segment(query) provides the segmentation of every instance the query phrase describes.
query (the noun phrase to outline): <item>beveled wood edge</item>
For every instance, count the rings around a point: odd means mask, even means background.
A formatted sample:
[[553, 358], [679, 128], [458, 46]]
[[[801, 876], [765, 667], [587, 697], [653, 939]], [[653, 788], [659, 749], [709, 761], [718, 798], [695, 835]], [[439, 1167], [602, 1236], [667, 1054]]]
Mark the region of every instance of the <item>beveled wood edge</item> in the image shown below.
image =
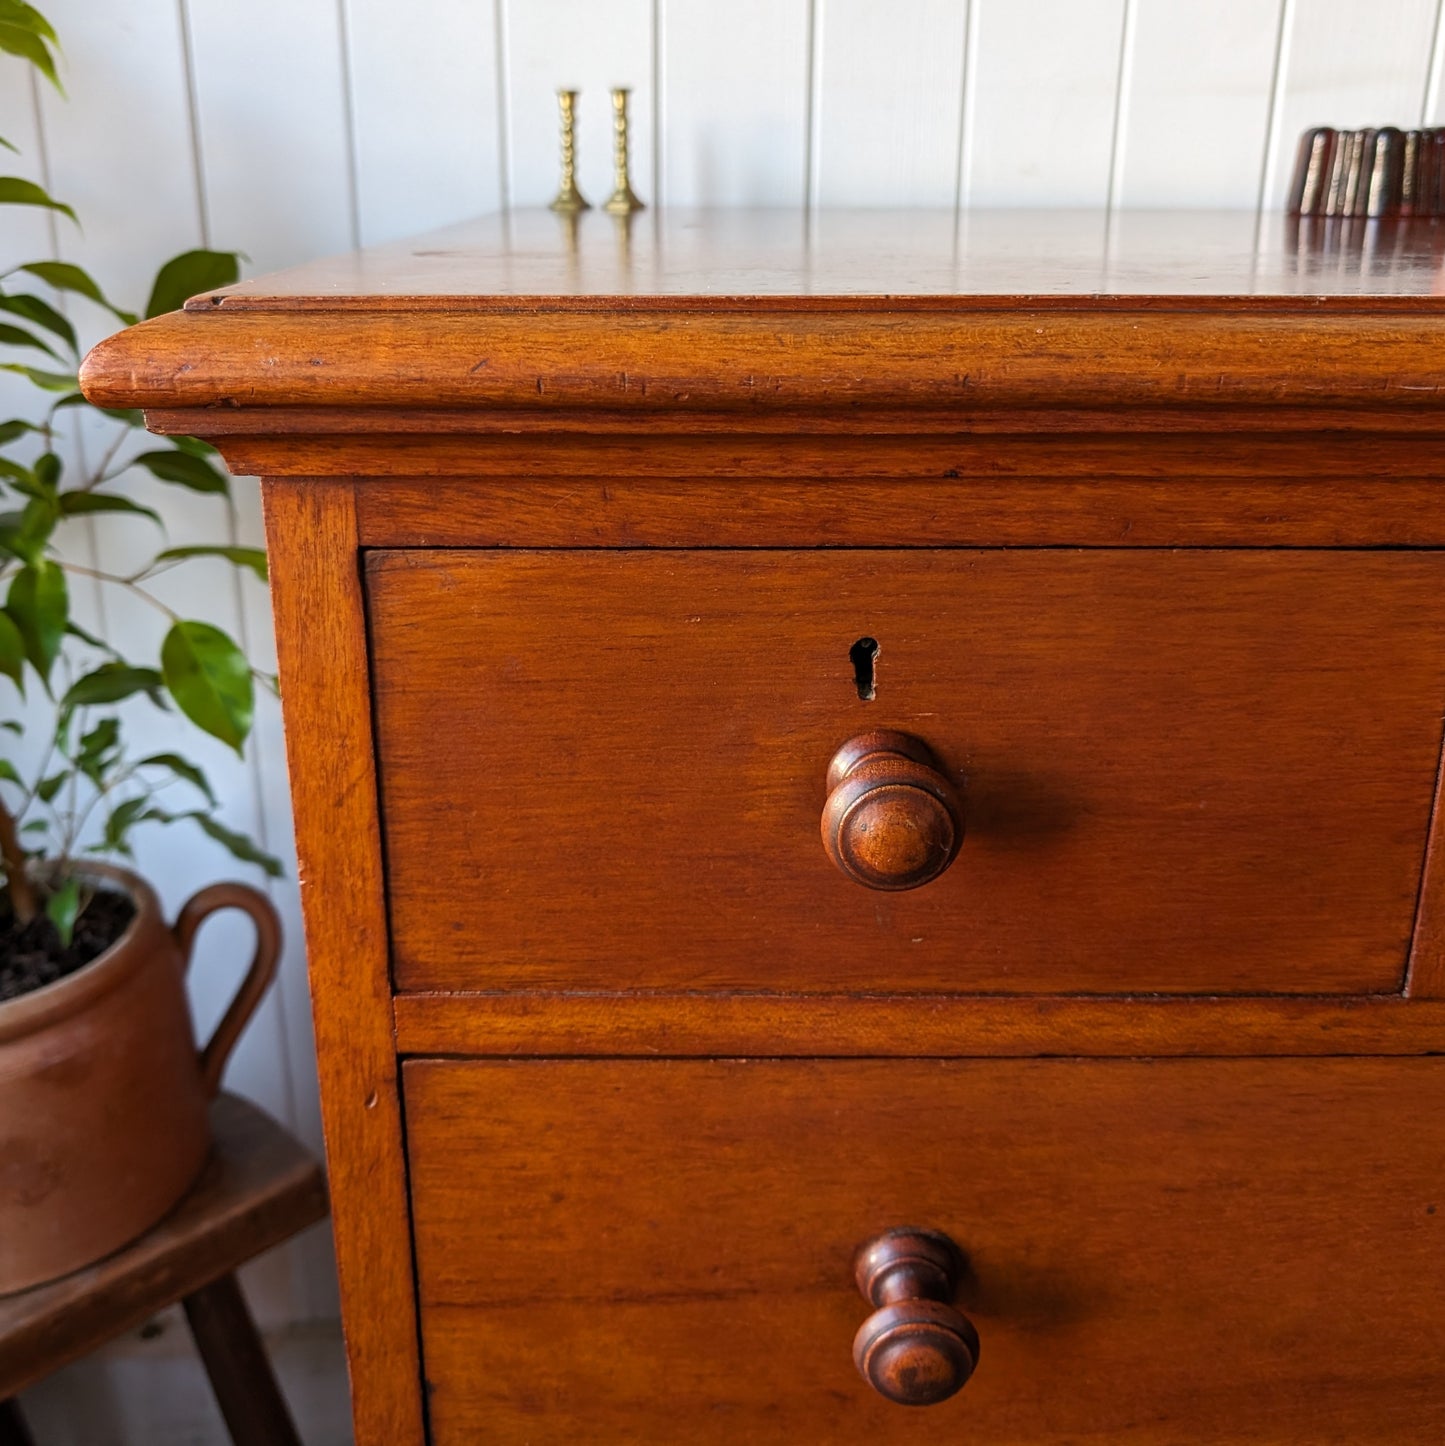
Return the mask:
[[[235, 408], [219, 406], [151, 407], [143, 411], [150, 432], [200, 436], [233, 453], [242, 464], [235, 470], [256, 475], [417, 475], [432, 471], [436, 454], [461, 441], [515, 446], [520, 438], [575, 447], [665, 439], [719, 445], [741, 439], [781, 446], [842, 437], [897, 446], [901, 441], [939, 443], [1000, 436], [1065, 440], [1192, 436], [1199, 440], [1240, 435], [1308, 440], [1327, 449], [1335, 439], [1438, 438], [1445, 435], [1445, 407], [1384, 411], [1361, 406], [1219, 406], [1210, 407], [1018, 407], [938, 414], [881, 409], [838, 417], [805, 409], [740, 417], [681, 408], [646, 417], [605, 409], [546, 416], [525, 408], [340, 407], [294, 406]], [[422, 466], [401, 461], [426, 449], [431, 454]], [[304, 458], [324, 457], [326, 465], [291, 460], [290, 447]]]
[[[303, 1146], [253, 1103], [223, 1091], [210, 1105], [213, 1153], [202, 1175], [170, 1214], [137, 1241], [73, 1275], [0, 1300], [0, 1400], [13, 1395], [118, 1336], [141, 1325], [161, 1307], [198, 1290], [327, 1218], [329, 1196], [323, 1171]], [[232, 1153], [244, 1147], [239, 1137], [263, 1131], [268, 1173], [260, 1190], [236, 1187], [237, 1207], [228, 1226], [229, 1248], [218, 1255], [214, 1231], [189, 1218], [199, 1207], [198, 1196], [214, 1192], [214, 1172], [218, 1164], [242, 1177], [255, 1174], [254, 1154], [232, 1159]]]
[[1445, 1052], [1445, 1002], [1408, 1001], [1399, 996], [1297, 997], [901, 995], [896, 996], [566, 993], [406, 993], [395, 997], [396, 1047], [402, 1055], [550, 1056], [1007, 1057], [1075, 1056], [1412, 1055]]
[[1403, 994], [1414, 999], [1445, 999], [1445, 803], [1442, 799], [1442, 788], [1445, 784], [1445, 729], [1442, 729], [1442, 741], [1427, 837], [1427, 842]]
[[848, 292], [707, 294], [619, 292], [582, 295], [553, 292], [481, 295], [475, 292], [403, 292], [357, 296], [319, 291], [268, 295], [255, 290], [263, 277], [187, 298], [182, 309], [187, 313], [248, 312], [282, 316], [294, 313], [465, 313], [475, 316], [518, 314], [687, 315], [754, 313], [767, 310], [807, 314], [1040, 311], [1245, 313], [1274, 315], [1445, 312], [1445, 295], [1421, 292], [1253, 293], [1241, 290], [1213, 292], [1139, 292], [1131, 293], [1015, 291], [958, 293]]
[[238, 310], [169, 313], [118, 333], [95, 346], [79, 369], [86, 399], [105, 407], [242, 409], [276, 406], [513, 409], [555, 425], [557, 417], [609, 412], [676, 423], [679, 408], [724, 416], [731, 427], [776, 413], [843, 416], [850, 427], [872, 410], [921, 411], [960, 419], [995, 407], [1144, 409], [1186, 404], [1208, 412], [1224, 406], [1368, 407], [1375, 415], [1438, 410], [1445, 383], [1438, 314], [1415, 311], [1099, 311], [1091, 309], [797, 312], [771, 305], [744, 312], [635, 313], [378, 311], [284, 314]]
[[388, 935], [372, 742], [369, 669], [353, 492], [345, 482], [300, 489], [262, 482], [292, 794], [327, 1153], [330, 1168], [337, 1259], [357, 1446], [424, 1446], [424, 1417], [402, 1112], [393, 1030]]
[[795, 479], [634, 479], [580, 475], [566, 479], [395, 478], [384, 487], [357, 483], [359, 540], [366, 548], [751, 549], [928, 549], [993, 547], [1423, 549], [1445, 547], [1445, 516], [1437, 480], [1404, 478], [1388, 481], [1207, 479], [1193, 484], [1149, 478], [1101, 479], [998, 478], [868, 480], [847, 476], [824, 483]]

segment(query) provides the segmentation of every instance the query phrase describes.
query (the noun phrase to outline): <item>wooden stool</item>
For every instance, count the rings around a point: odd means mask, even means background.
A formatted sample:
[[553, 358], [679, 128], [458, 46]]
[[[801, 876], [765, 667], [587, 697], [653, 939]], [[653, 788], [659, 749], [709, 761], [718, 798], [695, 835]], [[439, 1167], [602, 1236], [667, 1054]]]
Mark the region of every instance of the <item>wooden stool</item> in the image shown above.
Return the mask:
[[31, 1446], [31, 1439], [13, 1397], [27, 1386], [180, 1301], [235, 1446], [299, 1446], [299, 1440], [234, 1275], [237, 1267], [328, 1215], [326, 1187], [320, 1167], [293, 1138], [258, 1108], [235, 1096], [221, 1094], [211, 1106], [212, 1156], [196, 1185], [164, 1220], [132, 1245], [94, 1265], [55, 1282], [0, 1299], [0, 1446]]

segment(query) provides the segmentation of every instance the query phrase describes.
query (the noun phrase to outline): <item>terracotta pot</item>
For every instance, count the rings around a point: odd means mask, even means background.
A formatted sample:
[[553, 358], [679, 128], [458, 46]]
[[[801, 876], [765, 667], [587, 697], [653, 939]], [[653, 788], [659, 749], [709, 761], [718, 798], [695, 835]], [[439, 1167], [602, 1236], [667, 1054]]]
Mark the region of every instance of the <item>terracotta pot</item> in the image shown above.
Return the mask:
[[[14, 1292], [69, 1273], [124, 1246], [159, 1220], [192, 1184], [204, 1164], [208, 1146], [208, 1102], [216, 1094], [228, 1055], [275, 973], [280, 945], [280, 921], [266, 896], [240, 883], [218, 884], [195, 894], [168, 928], [153, 890], [129, 871], [89, 864], [85, 872], [130, 894], [138, 912], [122, 937], [89, 965], [47, 986], [0, 1004], [0, 1294]], [[257, 930], [256, 953], [236, 995], [204, 1050], [196, 1048], [184, 980], [196, 932], [208, 914], [229, 906], [250, 913]]]

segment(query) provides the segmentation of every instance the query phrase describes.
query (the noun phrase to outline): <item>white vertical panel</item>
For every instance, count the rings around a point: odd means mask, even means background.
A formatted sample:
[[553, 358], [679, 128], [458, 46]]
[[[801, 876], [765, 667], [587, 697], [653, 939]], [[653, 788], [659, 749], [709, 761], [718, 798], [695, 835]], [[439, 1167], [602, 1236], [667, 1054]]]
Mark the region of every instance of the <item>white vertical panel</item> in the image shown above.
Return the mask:
[[867, 206], [908, 205], [953, 207], [956, 198], [967, 6], [958, 0], [912, 0], [897, 6], [879, 6], [871, 0], [818, 0], [815, 27], [817, 94], [814, 99], [813, 202], [818, 205]]
[[[0, 172], [44, 185], [45, 180], [35, 100], [28, 63], [7, 55], [0, 56], [0, 134], [20, 152], [0, 151]], [[53, 255], [54, 224], [45, 209], [6, 205], [0, 213], [4, 223], [0, 230], [0, 270]], [[19, 376], [0, 372], [0, 422], [16, 416], [38, 421], [51, 399]], [[42, 290], [38, 282], [15, 279], [5, 283], [6, 290]], [[49, 359], [36, 352], [32, 364], [47, 367]], [[2, 683], [0, 695], [9, 699], [10, 684]], [[7, 352], [6, 360], [19, 359], [20, 354]]]
[[977, 206], [1103, 206], [1107, 200], [1114, 111], [1119, 69], [1123, 0], [973, 0], [976, 11], [970, 69], [973, 79], [966, 121], [965, 203]]
[[[0, 58], [0, 134], [20, 152], [0, 151], [0, 171], [49, 187], [39, 116], [39, 90], [28, 63], [7, 55]], [[6, 735], [2, 753], [28, 778], [43, 765], [47, 739], [54, 722], [54, 709], [39, 689], [32, 688], [24, 698], [10, 681], [0, 682], [0, 717], [22, 720], [28, 732], [22, 739]], [[43, 208], [5, 205], [0, 211], [0, 270], [54, 256], [59, 225], [75, 231], [74, 223]], [[0, 373], [0, 422], [14, 417], [39, 422], [55, 398], [16, 374]], [[90, 627], [97, 621], [94, 590], [79, 579], [72, 581], [72, 609], [81, 625]], [[63, 529], [60, 538], [71, 561], [90, 562], [85, 525]], [[54, 294], [32, 277], [13, 277], [4, 283], [6, 291], [32, 291], [64, 308], [65, 298]], [[5, 347], [3, 358], [57, 371], [61, 366], [43, 353]], [[33, 462], [45, 445], [32, 435], [6, 447], [7, 457]], [[62, 414], [57, 449], [68, 467], [74, 464], [71, 419]]]
[[1445, 113], [1445, 0], [1437, 0], [1436, 15], [1426, 87], [1422, 100], [1419, 121], [1421, 126], [1439, 126]]
[[[143, 305], [155, 267], [171, 254], [201, 243], [207, 236], [199, 203], [182, 12], [174, 3], [153, 3], [97, 13], [81, 0], [63, 0], [51, 8], [68, 57], [69, 102], [46, 99], [45, 119], [57, 184], [75, 196], [86, 228], [74, 241], [62, 235], [62, 253], [90, 267], [114, 298], [137, 309]], [[256, 766], [242, 763], [219, 744], [141, 704], [129, 709], [132, 744], [138, 750], [176, 749], [202, 764], [217, 789], [226, 821], [253, 834], [265, 833]], [[302, 959], [294, 942], [283, 989], [273, 991], [241, 1043], [227, 1081], [295, 1125], [284, 987], [295, 989]], [[222, 876], [259, 877], [189, 827], [138, 832], [135, 840], [139, 870], [154, 882], [171, 912], [195, 888]], [[233, 916], [204, 930], [191, 990], [201, 1032], [208, 1031], [233, 988], [249, 947], [249, 926]], [[261, 1319], [280, 1320], [311, 1312], [311, 1301], [325, 1302], [325, 1246], [308, 1245], [311, 1264], [301, 1268], [294, 1250], [275, 1255], [250, 1280]], [[172, 544], [227, 540], [231, 522], [222, 503], [159, 484], [141, 473], [116, 484], [164, 511]], [[243, 639], [248, 631], [238, 591], [212, 568], [179, 567], [154, 590], [181, 615], [205, 617]], [[154, 656], [168, 621], [161, 613], [118, 589], [106, 589], [108, 629], [134, 657]], [[117, 572], [140, 565], [162, 543], [137, 519], [106, 519], [103, 564]], [[92, 340], [115, 323], [85, 307], [84, 326]], [[240, 212], [223, 175], [215, 188], [218, 210]], [[158, 443], [138, 435], [127, 444], [132, 451]], [[218, 245], [255, 246], [217, 232]], [[302, 1292], [297, 1270], [322, 1284]], [[309, 220], [311, 213], [298, 192], [296, 213]], [[88, 428], [88, 452], [94, 457], [99, 439]], [[248, 79], [264, 73], [251, 56]]]
[[[50, 9], [67, 54], [68, 101], [46, 96], [44, 118], [56, 189], [73, 198], [85, 229], [60, 236], [60, 254], [89, 268], [113, 298], [135, 309], [143, 307], [152, 275], [161, 260], [200, 241], [180, 32], [174, 6], [154, 4], [98, 16], [81, 0], [59, 0]], [[171, 911], [196, 887], [237, 870], [224, 851], [181, 826], [169, 831], [139, 829], [135, 840], [139, 867], [154, 883]], [[187, 733], [173, 717], [161, 717], [142, 702], [128, 710], [132, 746], [138, 750], [178, 747], [206, 766], [233, 822], [251, 828], [251, 774], [216, 743]], [[128, 490], [164, 511], [172, 545], [226, 538], [226, 512], [218, 502], [140, 477], [127, 478]], [[167, 618], [117, 587], [105, 589], [107, 626], [132, 656], [155, 658]], [[178, 612], [210, 618], [234, 634], [239, 622], [228, 593], [195, 569], [188, 579], [179, 571], [163, 585]], [[136, 569], [163, 543], [141, 519], [113, 519], [103, 527], [101, 566], [118, 573]], [[203, 966], [194, 980], [193, 998], [202, 1022], [210, 1020], [222, 1002], [223, 982]], [[248, 1088], [272, 1111], [287, 1112], [287, 1092], [273, 1083], [274, 1069], [256, 1070]], [[246, 1044], [274, 1057], [281, 1049], [274, 1001]], [[114, 327], [112, 319], [95, 309], [79, 305], [77, 318], [90, 341]], [[113, 432], [113, 425], [97, 417], [87, 419], [87, 453], [94, 458]], [[241, 929], [211, 930], [207, 952], [240, 948]], [[121, 455], [155, 444], [151, 438], [131, 437]]]
[[348, 35], [354, 108], [358, 207], [362, 245], [391, 240], [497, 208], [502, 201], [498, 143], [497, 0], [449, 0], [431, 5], [425, 23], [419, 23], [417, 10], [383, 0], [348, 0]]
[[671, 205], [801, 205], [805, 199], [809, 65], [809, 0], [660, 0], [659, 60], [663, 146], [661, 174], [662, 200]]
[[[44, 184], [40, 138], [29, 64], [7, 54], [0, 56], [0, 135], [18, 149], [19, 154], [0, 149], [0, 173]], [[52, 254], [51, 229], [45, 209], [7, 205], [1, 213], [5, 224], [0, 229], [0, 270]], [[6, 289], [14, 290], [18, 282], [9, 282]]]
[[653, 53], [651, 0], [615, 0], [603, 6], [586, 0], [503, 0], [510, 195], [515, 206], [546, 205], [557, 192], [559, 173], [559, 123], [556, 91], [562, 87], [580, 90], [577, 115], [577, 179], [582, 192], [594, 207], [604, 204], [613, 187], [611, 87], [629, 86], [630, 160], [634, 190], [648, 203], [653, 165]]
[[187, 0], [210, 233], [215, 246], [245, 251], [255, 273], [345, 249], [354, 244], [351, 146], [345, 63], [337, 0], [250, 0], [241, 6], [230, 0]]
[[[55, 187], [77, 210], [83, 228], [63, 227], [58, 238], [66, 256], [89, 267], [107, 293], [140, 307], [157, 265], [173, 252], [199, 243], [198, 214], [187, 138], [189, 121], [175, 5], [152, 3], [98, 10], [84, 0], [52, 0], [46, 9], [64, 45], [66, 100], [47, 87], [42, 91], [43, 113]], [[81, 316], [92, 339], [115, 325], [104, 312]]]
[[[187, 0], [197, 112], [197, 133], [211, 244], [247, 253], [255, 272], [350, 248], [355, 241], [357, 224], [348, 63], [341, 10], [335, 0], [256, 0], [241, 8], [221, 0]], [[291, 1098], [290, 1123], [314, 1149], [321, 1143], [312, 1033], [279, 708], [274, 698], [258, 691], [248, 808], [236, 816], [288, 866], [287, 879], [271, 890], [286, 929], [287, 952], [273, 1003], [279, 1015], [280, 1048], [248, 1038], [237, 1058], [238, 1075], [249, 1084], [254, 1072], [266, 1072]], [[296, 1314], [313, 1316], [336, 1312], [334, 1276], [324, 1238], [312, 1237], [289, 1251], [301, 1273]], [[274, 670], [274, 649], [268, 597], [243, 576], [236, 583], [236, 632], [259, 667]], [[258, 545], [264, 540], [256, 484], [248, 479], [235, 482], [238, 541]], [[256, 76], [265, 77], [258, 104]]]
[[1285, 203], [1297, 141], [1304, 128], [1321, 125], [1353, 128], [1391, 124], [1409, 126], [1417, 122], [1427, 87], [1438, 0], [1295, 0], [1286, 46], [1278, 127], [1271, 146], [1265, 204], [1276, 209]]
[[1122, 206], [1256, 207], [1266, 149], [1282, 0], [1212, 0], [1209, 5], [1179, 5], [1176, 0], [1137, 0], [1133, 62], [1122, 130], [1116, 193]]

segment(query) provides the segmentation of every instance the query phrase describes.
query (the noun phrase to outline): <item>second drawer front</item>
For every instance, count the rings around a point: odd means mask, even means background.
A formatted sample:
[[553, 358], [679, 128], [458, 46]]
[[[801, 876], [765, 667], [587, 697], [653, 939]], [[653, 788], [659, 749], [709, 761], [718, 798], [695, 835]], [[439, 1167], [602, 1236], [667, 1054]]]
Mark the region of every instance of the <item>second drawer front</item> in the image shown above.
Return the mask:
[[[410, 1062], [404, 1072], [425, 1373], [435, 1443], [705, 1443], [1148, 1442], [1430, 1442], [1444, 1439], [1445, 1205], [1438, 1166], [1445, 1150], [1445, 1061], [630, 1062]], [[969, 1258], [954, 1302], [978, 1330], [977, 1373], [955, 1398], [917, 1410], [883, 1400], [854, 1370], [852, 1336], [870, 1313], [852, 1277], [856, 1247], [900, 1225], [943, 1231]]]
[[[368, 589], [397, 985], [403, 989], [584, 988], [1150, 992], [1391, 992], [1402, 982], [1420, 878], [1445, 705], [1445, 570], [1440, 553], [1100, 550], [896, 552], [401, 552], [370, 555]], [[926, 743], [962, 797], [965, 841], [943, 877], [909, 892], [880, 892], [845, 877], [826, 856], [818, 831], [829, 758], [852, 734], [899, 729]], [[869, 699], [855, 644], [877, 642]]]

